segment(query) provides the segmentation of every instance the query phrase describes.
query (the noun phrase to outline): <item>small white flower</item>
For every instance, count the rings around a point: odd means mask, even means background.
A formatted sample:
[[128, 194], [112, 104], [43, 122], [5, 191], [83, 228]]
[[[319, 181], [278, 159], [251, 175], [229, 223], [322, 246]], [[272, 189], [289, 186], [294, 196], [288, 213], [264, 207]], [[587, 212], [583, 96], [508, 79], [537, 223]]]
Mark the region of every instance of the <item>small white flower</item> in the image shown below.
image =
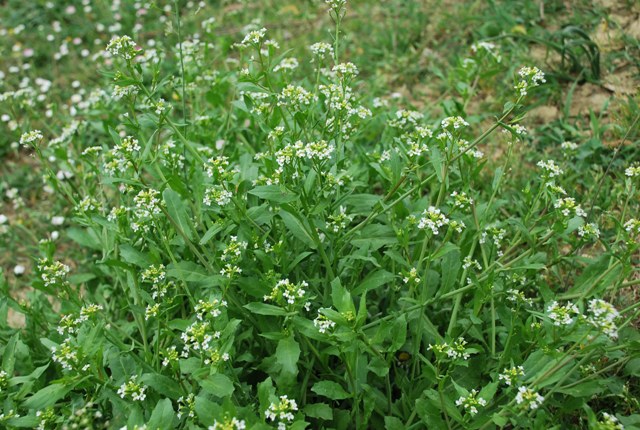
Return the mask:
[[34, 131], [27, 132], [22, 134], [20, 138], [20, 144], [25, 145], [33, 143], [43, 139], [44, 136], [40, 130], [32, 130]]
[[522, 386], [518, 388], [518, 392], [515, 399], [517, 404], [529, 409], [532, 410], [538, 409], [544, 401], [544, 397], [532, 390], [526, 387]]

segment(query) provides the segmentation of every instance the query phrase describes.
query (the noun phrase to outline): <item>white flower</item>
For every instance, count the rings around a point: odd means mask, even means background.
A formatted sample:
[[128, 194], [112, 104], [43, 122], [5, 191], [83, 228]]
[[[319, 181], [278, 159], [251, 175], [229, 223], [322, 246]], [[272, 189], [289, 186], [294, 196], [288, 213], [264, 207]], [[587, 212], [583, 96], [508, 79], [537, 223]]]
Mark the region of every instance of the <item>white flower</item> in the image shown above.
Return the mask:
[[284, 58], [278, 65], [274, 67], [273, 72], [277, 72], [281, 70], [290, 71], [295, 70], [299, 65], [298, 61], [296, 58], [290, 57], [292, 58]]
[[440, 228], [449, 224], [449, 219], [444, 215], [443, 215], [439, 209], [431, 206], [426, 210], [424, 211], [418, 223], [418, 229], [427, 229], [431, 230], [434, 235], [438, 234]]
[[55, 226], [59, 226], [63, 224], [65, 220], [65, 217], [63, 216], [55, 216], [51, 218], [51, 224]]
[[544, 171], [543, 175], [548, 178], [553, 178], [561, 175], [565, 172], [552, 160], [541, 161], [537, 163], [537, 167], [541, 167]]
[[528, 92], [529, 88], [533, 88], [538, 86], [542, 83], [546, 83], [545, 77], [543, 72], [536, 67], [522, 67], [518, 73], [520, 77], [520, 81], [514, 86], [514, 89], [518, 90], [521, 96], [526, 96]]
[[462, 117], [458, 116], [454, 116], [456, 117], [448, 117], [442, 120], [441, 125], [442, 129], [448, 129], [452, 128], [455, 130], [468, 126], [469, 126], [469, 123], [465, 121]]
[[314, 326], [317, 328], [319, 332], [324, 334], [330, 331], [334, 328], [336, 324], [331, 320], [330, 320], [325, 316], [321, 314], [318, 314], [318, 315], [313, 321]]
[[517, 404], [529, 409], [534, 410], [541, 406], [544, 401], [544, 397], [532, 390], [526, 387], [522, 386], [518, 388], [518, 392], [515, 399]]
[[129, 36], [125, 35], [120, 37], [114, 36], [111, 40], [107, 45], [106, 49], [111, 55], [115, 56], [119, 56], [127, 60], [131, 59], [135, 56], [136, 52], [136, 44]]
[[578, 235], [581, 237], [586, 238], [584, 239], [591, 238], [598, 239], [600, 235], [600, 231], [596, 223], [589, 223], [579, 227], [578, 231]]
[[518, 367], [505, 368], [499, 376], [499, 380], [503, 381], [507, 386], [511, 386], [515, 382], [521, 377], [525, 375], [523, 366], [516, 366]]
[[454, 403], [458, 406], [462, 406], [466, 410], [472, 415], [477, 415], [478, 411], [477, 407], [480, 406], [484, 407], [487, 403], [485, 399], [477, 397], [478, 393], [475, 389], [472, 389], [468, 396], [462, 396]]
[[589, 315], [586, 320], [595, 327], [599, 329], [608, 336], [613, 339], [617, 339], [618, 335], [616, 321], [621, 316], [612, 304], [600, 299], [593, 299], [589, 301], [588, 308]]
[[146, 398], [145, 390], [146, 392], [146, 387], [136, 382], [136, 378], [134, 377], [127, 382], [122, 384], [117, 392], [120, 397], [124, 399], [128, 397], [135, 401], [144, 401]]
[[553, 322], [555, 326], [563, 326], [569, 325], [573, 323], [576, 316], [580, 315], [579, 310], [575, 304], [569, 303], [564, 306], [560, 306], [557, 301], [553, 301], [547, 308], [547, 312], [549, 317]]
[[266, 28], [262, 28], [258, 30], [253, 30], [246, 34], [242, 42], [236, 44], [236, 46], [243, 48], [247, 47], [250, 45], [257, 45], [263, 40], [266, 33]]
[[567, 218], [571, 216], [582, 217], [586, 217], [586, 212], [582, 209], [580, 205], [576, 203], [575, 199], [570, 197], [565, 197], [557, 200], [554, 204], [554, 208], [559, 209], [563, 216]]
[[43, 139], [43, 135], [41, 131], [39, 130], [34, 130], [32, 131], [23, 133], [20, 138], [20, 144], [25, 145], [32, 143], [33, 143], [42, 139]]

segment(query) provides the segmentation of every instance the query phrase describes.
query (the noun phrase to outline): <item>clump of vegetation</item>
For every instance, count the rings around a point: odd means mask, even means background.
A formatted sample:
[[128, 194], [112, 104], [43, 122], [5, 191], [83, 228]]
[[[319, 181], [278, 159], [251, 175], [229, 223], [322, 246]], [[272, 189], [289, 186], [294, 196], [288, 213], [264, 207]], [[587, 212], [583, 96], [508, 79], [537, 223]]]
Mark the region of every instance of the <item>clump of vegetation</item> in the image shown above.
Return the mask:
[[[13, 275], [1, 277], [3, 321], [10, 310], [25, 317], [21, 326], [2, 323], [2, 369], [0, 373], [0, 424], [6, 428], [250, 429], [359, 428], [415, 429], [570, 428], [622, 429], [639, 427], [638, 378], [640, 371], [637, 323], [640, 306], [620, 294], [636, 285], [640, 227], [637, 202], [640, 168], [629, 157], [599, 152], [573, 139], [571, 129], [558, 131], [556, 146], [540, 151], [523, 123], [537, 93], [551, 80], [533, 61], [510, 68], [498, 41], [475, 40], [448, 76], [453, 99], [438, 110], [411, 108], [385, 88], [381, 92], [347, 55], [362, 41], [345, 39], [347, 0], [329, 0], [312, 6], [328, 14], [333, 26], [327, 36], [292, 50], [268, 28], [252, 21], [235, 40], [220, 30], [215, 19], [198, 15], [204, 3], [185, 13], [176, 3], [163, 9], [137, 2], [134, 15], [160, 21], [171, 36], [147, 35], [132, 22], [130, 36], [115, 24], [94, 54], [72, 39], [57, 53], [66, 57], [76, 44], [85, 66], [106, 76], [90, 92], [77, 82], [70, 107], [44, 102], [31, 82], [1, 95], [17, 144], [6, 146], [7, 157], [30, 153], [37, 157], [45, 185], [63, 214], [50, 219], [75, 245], [61, 240], [57, 229], [33, 248], [34, 274], [16, 266]], [[467, 113], [479, 91], [497, 83], [502, 85], [490, 115]], [[30, 229], [3, 217], [0, 224], [6, 245]], [[106, 6], [83, 0], [83, 12], [91, 17]], [[16, 284], [30, 285], [28, 300], [16, 299]], [[619, 145], [633, 138], [633, 123]], [[183, 15], [197, 16], [198, 30]]]

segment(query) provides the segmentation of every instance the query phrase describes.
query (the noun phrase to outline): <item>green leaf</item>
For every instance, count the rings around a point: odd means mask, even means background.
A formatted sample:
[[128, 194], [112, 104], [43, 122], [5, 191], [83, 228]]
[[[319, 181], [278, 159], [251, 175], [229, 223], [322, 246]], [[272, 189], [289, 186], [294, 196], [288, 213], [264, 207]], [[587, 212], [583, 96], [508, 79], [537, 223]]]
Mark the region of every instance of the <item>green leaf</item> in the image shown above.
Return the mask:
[[339, 278], [335, 278], [331, 283], [331, 294], [333, 305], [340, 313], [347, 313], [352, 312], [355, 316], [355, 308], [352, 300], [351, 295], [342, 285]]
[[479, 397], [483, 399], [488, 403], [493, 399], [498, 388], [499, 383], [498, 381], [487, 384], [483, 387], [478, 396]]
[[259, 197], [262, 199], [270, 201], [281, 204], [284, 203], [289, 203], [298, 200], [298, 196], [296, 194], [286, 191], [283, 187], [276, 185], [266, 185], [262, 186], [258, 186], [248, 192], [248, 193]]
[[210, 376], [206, 379], [199, 382], [200, 385], [205, 393], [213, 395], [221, 398], [229, 396], [234, 392], [235, 388], [230, 378], [223, 374], [215, 374]]
[[10, 339], [5, 346], [3, 354], [2, 365], [2, 369], [9, 375], [13, 375], [15, 362], [16, 358], [16, 348], [17, 342], [19, 338], [19, 333], [15, 333]]
[[269, 376], [267, 379], [262, 382], [258, 384], [258, 396], [260, 404], [260, 411], [263, 412], [267, 410], [271, 402], [271, 398], [275, 396], [275, 389], [273, 386], [272, 380]]
[[441, 292], [444, 293], [450, 291], [458, 280], [458, 274], [461, 266], [460, 257], [460, 251], [457, 249], [443, 256], [441, 264], [441, 271], [442, 275], [441, 280]]
[[492, 422], [501, 428], [507, 425], [508, 421], [508, 419], [502, 416], [497, 413], [494, 413], [492, 416]]
[[291, 272], [299, 263], [308, 257], [308, 256], [313, 255], [313, 252], [308, 251], [306, 252], [300, 253], [288, 267], [286, 272]]
[[602, 392], [604, 388], [599, 380], [589, 380], [591, 381], [586, 381], [568, 388], [560, 388], [555, 391], [560, 393], [567, 394], [574, 397], [590, 397], [594, 395]]
[[102, 250], [102, 245], [100, 239], [96, 235], [94, 231], [90, 229], [86, 229], [75, 227], [70, 227], [66, 232], [67, 236], [72, 240], [82, 246], [88, 248], [96, 250]]
[[297, 364], [301, 351], [297, 342], [293, 336], [292, 336], [279, 340], [275, 355], [277, 363], [281, 365], [283, 372], [288, 373], [294, 376], [298, 374], [298, 369]]
[[163, 399], [158, 402], [151, 415], [149, 422], [148, 421], [147, 426], [150, 430], [163, 429], [174, 429], [175, 412], [173, 408], [171, 400], [167, 399]]
[[504, 169], [501, 167], [497, 167], [495, 170], [494, 176], [492, 184], [492, 191], [495, 191], [499, 185], [504, 172]]
[[335, 382], [329, 381], [321, 381], [316, 383], [315, 383], [311, 390], [317, 394], [328, 398], [334, 400], [341, 400], [346, 399], [352, 396], [342, 388], [342, 386]]
[[183, 394], [177, 381], [166, 376], [158, 374], [147, 373], [141, 376], [140, 380], [160, 394], [175, 400], [182, 396]]
[[394, 320], [393, 324], [391, 328], [391, 344], [387, 350], [387, 351], [392, 352], [398, 351], [404, 345], [406, 341], [407, 331], [407, 322], [405, 314], [402, 314]]
[[168, 214], [176, 225], [176, 228], [181, 230], [189, 240], [193, 240], [194, 235], [192, 226], [188, 214], [186, 206], [178, 193], [167, 187], [162, 193]]
[[297, 216], [287, 211], [283, 209], [279, 211], [279, 215], [282, 219], [288, 231], [299, 240], [309, 247], [315, 250], [316, 246], [314, 240], [308, 232], [301, 220]]
[[396, 417], [386, 416], [384, 418], [385, 425], [385, 429], [388, 430], [401, 430], [405, 429], [405, 427], [402, 421]]
[[216, 403], [211, 401], [204, 396], [195, 396], [195, 411], [198, 418], [201, 423], [206, 426], [210, 426], [213, 425], [217, 417], [219, 417], [222, 412], [221, 410], [221, 406]]
[[96, 278], [96, 275], [92, 273], [79, 273], [69, 276], [69, 279], [68, 277], [70, 283], [76, 285], [88, 282], [89, 281]]
[[255, 314], [263, 315], [280, 316], [287, 315], [288, 312], [284, 309], [280, 307], [264, 303], [258, 302], [252, 302], [242, 306]]
[[224, 226], [220, 224], [216, 224], [207, 230], [207, 231], [200, 240], [199, 243], [200, 245], [204, 245], [210, 241], [217, 233], [223, 230]]
[[441, 151], [436, 147], [430, 147], [430, 154], [429, 158], [438, 179], [438, 182], [443, 182], [444, 178], [442, 166], [443, 166], [443, 157]]
[[315, 403], [313, 404], [307, 404], [303, 409], [303, 411], [307, 417], [318, 418], [325, 420], [333, 420], [333, 412], [332, 408], [328, 405], [323, 403]]
[[172, 263], [167, 266], [167, 276], [169, 277], [187, 282], [209, 282], [211, 286], [220, 285], [224, 279], [221, 275], [215, 274], [209, 274], [202, 266], [190, 261], [182, 261], [177, 263]]
[[352, 194], [345, 198], [344, 203], [353, 209], [349, 212], [356, 214], [369, 214], [378, 203], [382, 200], [382, 196], [378, 195], [370, 194]]
[[147, 268], [154, 263], [149, 256], [142, 253], [128, 244], [121, 245], [119, 250], [122, 257], [125, 261], [141, 268]]
[[73, 388], [63, 384], [54, 384], [44, 387], [24, 402], [24, 408], [40, 410], [54, 405], [59, 400], [65, 397], [68, 392]]
[[372, 290], [392, 281], [395, 279], [395, 275], [385, 270], [381, 269], [369, 274], [362, 282], [359, 286], [352, 290], [352, 294], [356, 297], [366, 291]]

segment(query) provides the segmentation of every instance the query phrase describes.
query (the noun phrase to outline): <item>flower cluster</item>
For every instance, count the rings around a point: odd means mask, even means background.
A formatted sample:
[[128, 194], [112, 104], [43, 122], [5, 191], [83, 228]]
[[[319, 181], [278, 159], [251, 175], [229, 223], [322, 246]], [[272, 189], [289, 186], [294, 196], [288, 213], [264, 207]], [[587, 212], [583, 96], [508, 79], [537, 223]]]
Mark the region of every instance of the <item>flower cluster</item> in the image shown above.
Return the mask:
[[[404, 275], [403, 280], [404, 284], [419, 284], [421, 280], [418, 276], [417, 269], [414, 267], [412, 267], [409, 272], [405, 275]], [[401, 273], [400, 273], [401, 277], [403, 274]]]
[[570, 325], [574, 322], [576, 317], [580, 314], [579, 310], [575, 304], [569, 302], [566, 306], [561, 306], [557, 301], [553, 301], [547, 308], [547, 312], [550, 319], [553, 321], [553, 325], [558, 326], [565, 326]]
[[452, 202], [454, 207], [460, 209], [468, 209], [474, 203], [473, 199], [468, 196], [465, 192], [459, 192], [455, 191], [449, 196], [452, 198]]
[[277, 96], [277, 106], [286, 106], [300, 112], [310, 105], [315, 100], [315, 96], [304, 88], [302, 87], [289, 84]]
[[31, 144], [40, 140], [43, 139], [43, 135], [41, 131], [39, 130], [35, 130], [27, 132], [26, 132], [21, 135], [20, 140], [20, 144], [25, 145]]
[[499, 376], [499, 380], [504, 382], [508, 386], [515, 385], [519, 378], [525, 375], [523, 366], [517, 366], [509, 368], [505, 368]]
[[581, 225], [578, 230], [578, 234], [581, 238], [588, 239], [598, 239], [600, 236], [600, 231], [596, 223], [588, 223], [587, 224]]
[[198, 320], [202, 321], [206, 318], [216, 318], [222, 314], [222, 308], [227, 308], [227, 301], [218, 299], [214, 299], [210, 301], [199, 300], [194, 309]]
[[181, 396], [177, 399], [178, 407], [177, 417], [180, 419], [184, 416], [186, 416], [189, 418], [195, 418], [195, 396], [192, 392], [187, 396]]
[[165, 266], [162, 264], [157, 265], [152, 265], [146, 269], [141, 273], [141, 278], [143, 282], [147, 282], [156, 285], [160, 283], [165, 280], [166, 276]]
[[43, 280], [45, 286], [65, 285], [66, 281], [66, 277], [70, 271], [69, 266], [57, 261], [51, 261], [47, 259], [41, 259], [38, 263], [37, 267], [40, 272], [41, 279]]
[[441, 121], [441, 125], [442, 129], [451, 131], [460, 129], [469, 126], [469, 123], [459, 116], [449, 117], [445, 118]]
[[579, 217], [587, 217], [586, 212], [582, 209], [580, 205], [576, 203], [575, 199], [570, 197], [557, 199], [554, 204], [554, 208], [559, 209], [562, 214], [566, 219], [572, 216]]
[[640, 236], [640, 220], [632, 218], [625, 222], [624, 226], [623, 226], [625, 230], [629, 235], [632, 240], [637, 237]]
[[147, 387], [137, 382], [137, 378], [133, 376], [130, 380], [122, 384], [118, 390], [117, 393], [122, 399], [129, 398], [134, 401], [144, 401], [146, 398], [146, 392]]
[[122, 99], [126, 97], [130, 97], [134, 96], [139, 93], [139, 88], [135, 85], [131, 85], [123, 86], [115, 85], [112, 94], [112, 99], [117, 101]]
[[587, 321], [612, 339], [617, 339], [618, 335], [616, 321], [621, 316], [612, 304], [600, 299], [591, 299], [588, 304], [588, 312]]
[[522, 386], [520, 386], [516, 395], [516, 403], [526, 409], [535, 410], [541, 406], [544, 401], [544, 397], [538, 393], [529, 388]]
[[333, 47], [329, 44], [325, 42], [320, 42], [318, 43], [312, 44], [309, 48], [315, 58], [312, 59], [312, 63], [316, 59], [324, 59], [328, 57], [333, 57]]
[[546, 160], [544, 161], [542, 160], [537, 163], [537, 166], [543, 169], [543, 178], [547, 181], [553, 182], [553, 178], [555, 178], [563, 174], [564, 172], [555, 162], [554, 160]]
[[476, 415], [478, 412], [478, 407], [480, 406], [484, 407], [487, 403], [485, 399], [478, 397], [478, 392], [474, 389], [472, 389], [467, 396], [462, 396], [455, 401], [456, 406], [462, 406], [465, 411], [467, 411], [472, 415]]
[[232, 262], [234, 263], [239, 261], [243, 251], [246, 250], [248, 245], [247, 242], [238, 240], [237, 236], [230, 236], [230, 241], [224, 249], [221, 258], [222, 261], [227, 262]]
[[594, 430], [624, 430], [625, 427], [620, 423], [617, 417], [606, 412], [602, 412], [602, 420], [598, 421], [595, 425], [596, 426], [590, 427]]
[[163, 202], [159, 199], [159, 191], [152, 189], [140, 191], [134, 198], [135, 207], [134, 208], [134, 213], [137, 219], [136, 222], [132, 223], [131, 227], [133, 231], [137, 231], [141, 229], [148, 231], [150, 222], [152, 221], [155, 216], [159, 215], [162, 211]]
[[248, 32], [240, 43], [236, 43], [235, 46], [242, 48], [246, 48], [250, 46], [259, 46], [264, 39], [266, 32], [266, 28], [261, 28], [261, 29]]
[[136, 44], [129, 36], [125, 35], [123, 36], [114, 36], [107, 45], [106, 49], [111, 55], [122, 58], [126, 60], [131, 60], [136, 54]]
[[638, 163], [637, 163], [625, 169], [625, 175], [630, 178], [639, 177], [640, 177], [640, 164]]
[[0, 393], [7, 388], [9, 379], [8, 377], [8, 373], [6, 371], [2, 370], [0, 370]]
[[229, 191], [220, 186], [214, 186], [206, 189], [203, 199], [203, 204], [207, 206], [211, 206], [215, 203], [216, 205], [221, 207], [226, 205], [230, 203], [233, 196], [233, 194]]
[[236, 172], [236, 170], [229, 170], [230, 163], [228, 157], [224, 156], [219, 156], [217, 157], [212, 157], [207, 160], [205, 166], [205, 171], [208, 176], [217, 180], [222, 181], [231, 179]]
[[464, 360], [468, 360], [474, 351], [471, 349], [466, 348], [467, 343], [464, 338], [460, 337], [457, 340], [450, 344], [446, 342], [433, 345], [429, 343], [428, 350], [433, 350], [437, 359], [447, 359], [456, 360], [460, 359]]
[[264, 295], [264, 301], [272, 301], [282, 306], [289, 305], [293, 305], [305, 296], [308, 284], [305, 280], [295, 284], [284, 278], [276, 283], [269, 295]]
[[537, 87], [541, 84], [546, 82], [545, 77], [543, 72], [536, 67], [522, 67], [518, 73], [520, 79], [514, 88], [519, 92], [520, 96], [525, 97], [528, 93], [529, 89]]
[[284, 395], [279, 398], [279, 403], [271, 403], [265, 413], [265, 417], [269, 420], [274, 422], [279, 420], [278, 425], [279, 430], [286, 428], [286, 424], [287, 424], [294, 420], [294, 412], [298, 410], [297, 402], [293, 399], [289, 399], [287, 395]]
[[431, 206], [424, 211], [417, 225], [419, 229], [429, 229], [434, 235], [438, 235], [441, 228], [449, 224], [450, 220], [436, 207]]
[[503, 240], [507, 233], [505, 229], [497, 227], [487, 227], [482, 233], [479, 242], [482, 244], [486, 243], [489, 238], [494, 246], [498, 249], [497, 254], [498, 256], [502, 256], [503, 252], [500, 248]]
[[326, 224], [327, 229], [335, 233], [337, 233], [345, 229], [353, 219], [352, 215], [347, 215], [345, 206], [340, 206], [339, 213], [333, 215], [329, 215]]
[[319, 314], [313, 321], [314, 326], [318, 329], [319, 332], [324, 334], [331, 330], [335, 327], [336, 323], [325, 316], [325, 315]]
[[482, 55], [480, 54], [486, 53], [498, 63], [502, 62], [502, 58], [495, 44], [488, 42], [484, 41], [480, 41], [475, 43], [471, 45], [471, 51], [475, 54]]
[[290, 58], [286, 58], [282, 59], [280, 63], [273, 68], [274, 73], [275, 72], [281, 71], [287, 71], [289, 72], [294, 70], [298, 68], [299, 64], [297, 59], [294, 57], [288, 57]]
[[393, 128], [405, 129], [409, 129], [418, 126], [419, 122], [423, 119], [424, 115], [420, 112], [400, 109], [395, 114], [395, 118], [391, 119], [388, 123], [389, 126]]
[[59, 363], [63, 369], [70, 371], [78, 367], [79, 363], [79, 359], [78, 354], [79, 351], [77, 346], [72, 343], [71, 338], [67, 338], [57, 347], [52, 347], [51, 349], [52, 357], [53, 361]]
[[244, 420], [240, 420], [235, 417], [230, 417], [225, 419], [225, 420], [221, 422], [214, 420], [214, 424], [208, 427], [208, 430], [246, 430], [246, 424]]

